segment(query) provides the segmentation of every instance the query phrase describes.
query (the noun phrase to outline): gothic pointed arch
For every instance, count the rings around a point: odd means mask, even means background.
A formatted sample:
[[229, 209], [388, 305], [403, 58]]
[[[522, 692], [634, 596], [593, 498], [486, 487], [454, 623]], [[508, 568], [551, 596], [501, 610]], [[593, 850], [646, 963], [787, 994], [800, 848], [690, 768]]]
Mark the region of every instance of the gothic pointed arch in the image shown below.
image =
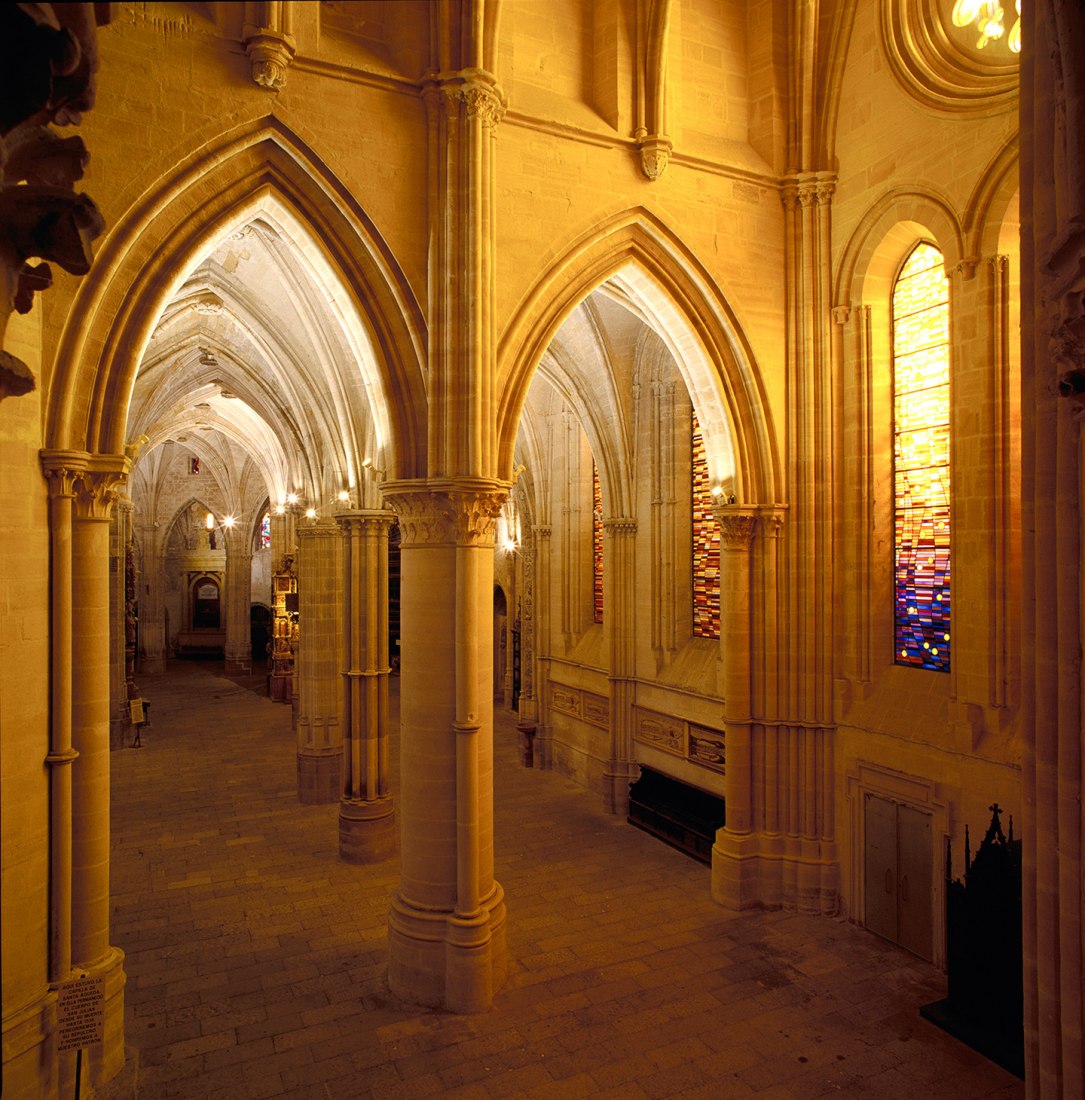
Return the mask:
[[123, 452], [127, 409], [138, 368], [157, 318], [188, 272], [220, 237], [271, 204], [288, 213], [305, 234], [296, 244], [345, 291], [345, 304], [335, 303], [345, 324], [354, 326], [360, 368], [370, 389], [375, 418], [385, 427], [384, 466], [411, 477], [425, 467], [426, 401], [422, 370], [426, 350], [422, 312], [402, 270], [378, 230], [320, 158], [278, 120], [272, 117], [243, 125], [194, 150], [164, 181], [140, 197], [108, 235], [89, 276], [80, 285], [59, 345], [47, 406], [45, 435], [49, 445], [108, 453]]
[[775, 435], [762, 382], [751, 348], [734, 313], [712, 275], [677, 235], [657, 217], [640, 207], [619, 212], [595, 224], [552, 258], [503, 330], [498, 347], [500, 401], [498, 418], [499, 470], [511, 470], [517, 427], [532, 377], [562, 324], [587, 296], [600, 288], [633, 311], [664, 341], [673, 356], [715, 451], [708, 462], [728, 463], [742, 504], [776, 504], [784, 492]]

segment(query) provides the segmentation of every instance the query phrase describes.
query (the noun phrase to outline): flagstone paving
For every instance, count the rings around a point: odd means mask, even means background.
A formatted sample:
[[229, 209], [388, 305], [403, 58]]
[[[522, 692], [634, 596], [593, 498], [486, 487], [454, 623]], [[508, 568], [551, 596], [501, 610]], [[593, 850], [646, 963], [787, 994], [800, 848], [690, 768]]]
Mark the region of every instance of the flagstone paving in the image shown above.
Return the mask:
[[844, 921], [782, 912], [730, 913], [710, 901], [708, 870], [602, 810], [601, 799], [560, 775], [520, 765], [513, 714], [495, 719], [495, 863], [508, 905], [509, 977], [489, 1012], [469, 1018], [402, 1004], [388, 991], [386, 915], [398, 877], [397, 859], [361, 868], [338, 860], [337, 806], [298, 803], [290, 709], [261, 695], [262, 678], [228, 679], [209, 665], [173, 661], [166, 676], [140, 677], [141, 691], [153, 704], [141, 747], [112, 753], [112, 941], [126, 953], [126, 1036], [138, 1054], [139, 1098], [354, 1100], [428, 1097], [640, 1100], [644, 1098], [800, 1100], [821, 1097], [1023, 1098], [1023, 1084], [919, 1017], [918, 1006], [944, 995], [944, 975], [917, 958]]

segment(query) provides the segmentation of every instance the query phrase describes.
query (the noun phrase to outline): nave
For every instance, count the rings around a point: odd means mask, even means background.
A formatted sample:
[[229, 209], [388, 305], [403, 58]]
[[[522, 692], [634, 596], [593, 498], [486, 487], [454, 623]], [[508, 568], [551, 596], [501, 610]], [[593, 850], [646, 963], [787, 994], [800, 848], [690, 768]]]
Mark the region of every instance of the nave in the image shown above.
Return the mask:
[[[522, 767], [513, 713], [497, 709], [494, 722], [496, 867], [509, 909], [509, 977], [486, 1014], [462, 1016], [400, 1004], [386, 986], [388, 899], [400, 879], [397, 859], [359, 868], [338, 859], [336, 805], [301, 805], [296, 793], [296, 746], [288, 708], [265, 697], [263, 677], [227, 679], [215, 665], [171, 660], [164, 675], [140, 677], [153, 711], [141, 745], [112, 753], [112, 928], [126, 959], [126, 1034], [140, 1098], [313, 1098], [424, 1097], [767, 1098], [787, 1100], [833, 1094], [854, 1097], [1021, 1097], [1024, 1085], [918, 1017], [918, 1006], [944, 995], [943, 976], [929, 964], [849, 923], [780, 911], [731, 913], [710, 901], [708, 870], [601, 810], [597, 797], [558, 773]], [[398, 790], [398, 680], [393, 678], [391, 778]]]

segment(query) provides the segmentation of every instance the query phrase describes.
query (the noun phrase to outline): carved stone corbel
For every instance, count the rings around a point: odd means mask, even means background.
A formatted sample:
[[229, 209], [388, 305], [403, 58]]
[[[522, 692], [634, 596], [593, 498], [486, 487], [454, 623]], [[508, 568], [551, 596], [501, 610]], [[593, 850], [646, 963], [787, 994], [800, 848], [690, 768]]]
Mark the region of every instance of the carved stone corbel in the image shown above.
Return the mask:
[[293, 35], [262, 26], [252, 31], [245, 39], [245, 49], [251, 64], [251, 75], [255, 83], [270, 90], [279, 90], [285, 85], [288, 68], [296, 53], [296, 41]]
[[641, 167], [644, 174], [648, 179], [654, 181], [660, 178], [668, 165], [673, 148], [673, 144], [670, 139], [658, 135], [643, 139], [639, 144]]

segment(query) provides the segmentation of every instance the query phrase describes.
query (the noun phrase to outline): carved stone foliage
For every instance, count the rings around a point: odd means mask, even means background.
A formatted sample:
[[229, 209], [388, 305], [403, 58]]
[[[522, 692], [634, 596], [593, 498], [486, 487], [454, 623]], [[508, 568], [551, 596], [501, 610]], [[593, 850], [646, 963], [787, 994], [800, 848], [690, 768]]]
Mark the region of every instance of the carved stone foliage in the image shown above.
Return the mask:
[[423, 98], [432, 107], [442, 104], [446, 117], [450, 122], [458, 119], [462, 108], [467, 119], [477, 119], [486, 130], [495, 130], [505, 113], [506, 102], [497, 84], [491, 75], [480, 70], [465, 70], [457, 73], [429, 73], [423, 83]]
[[480, 479], [458, 479], [454, 481], [406, 482], [385, 482], [381, 493], [399, 518], [403, 546], [452, 544], [493, 548], [497, 516], [507, 496], [507, 484]]
[[[0, 341], [13, 310], [24, 314], [32, 308], [34, 293], [49, 287], [53, 278], [48, 264], [28, 264], [31, 255], [55, 262], [71, 274], [85, 275], [92, 259], [91, 242], [104, 230], [104, 221], [90, 197], [75, 192], [72, 185], [82, 177], [88, 157], [79, 137], [60, 138], [48, 124], [74, 125], [93, 104], [97, 52], [93, 3], [60, 5], [40, 4], [3, 5], [0, 9], [0, 233]], [[9, 352], [0, 350], [0, 399], [29, 392], [36, 384], [28, 367]]]
[[786, 180], [781, 191], [781, 200], [786, 210], [811, 208], [829, 204], [835, 191], [836, 177], [827, 173], [810, 173]]
[[552, 684], [550, 691], [550, 704], [551, 710], [579, 717], [581, 713], [581, 694], [577, 689], [569, 688], [560, 685]]
[[749, 549], [756, 528], [757, 518], [755, 512], [739, 511], [732, 506], [715, 506], [713, 510], [720, 529], [720, 549], [738, 550]]

